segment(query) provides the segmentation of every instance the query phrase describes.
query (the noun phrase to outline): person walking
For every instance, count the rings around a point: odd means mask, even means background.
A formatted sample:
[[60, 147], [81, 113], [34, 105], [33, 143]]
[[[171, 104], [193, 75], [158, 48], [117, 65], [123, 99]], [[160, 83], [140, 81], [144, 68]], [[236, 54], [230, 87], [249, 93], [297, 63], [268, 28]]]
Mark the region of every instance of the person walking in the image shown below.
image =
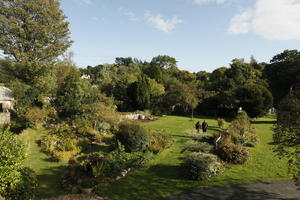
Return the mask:
[[203, 133], [206, 133], [208, 127], [208, 123], [204, 120], [202, 124], [202, 127]]
[[198, 134], [200, 131], [200, 122], [198, 121], [195, 125], [195, 127]]

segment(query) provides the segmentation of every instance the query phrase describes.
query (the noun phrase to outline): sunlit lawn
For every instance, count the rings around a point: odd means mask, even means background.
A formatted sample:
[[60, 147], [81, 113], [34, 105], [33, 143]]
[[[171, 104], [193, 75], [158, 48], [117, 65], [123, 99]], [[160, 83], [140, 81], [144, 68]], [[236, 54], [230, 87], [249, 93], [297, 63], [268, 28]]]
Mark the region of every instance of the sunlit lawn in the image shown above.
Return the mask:
[[[102, 190], [102, 194], [109, 199], [124, 200], [137, 200], [149, 200], [176, 194], [204, 186], [221, 185], [240, 183], [257, 182], [266, 182], [288, 180], [286, 161], [276, 157], [272, 150], [273, 146], [272, 141], [272, 129], [273, 123], [272, 119], [266, 118], [262, 118], [253, 123], [261, 140], [256, 147], [251, 149], [252, 158], [247, 164], [238, 166], [230, 166], [222, 174], [207, 181], [198, 182], [196, 181], [184, 180], [181, 175], [179, 166], [181, 159], [185, 155], [181, 153], [182, 148], [185, 142], [190, 139], [185, 130], [192, 129], [197, 120], [203, 121], [199, 118], [192, 121], [187, 117], [167, 116], [155, 122], [147, 123], [143, 124], [150, 129], [164, 129], [170, 131], [174, 140], [174, 145], [169, 149], [159, 155], [143, 168], [136, 170], [126, 177], [116, 182], [111, 185], [103, 186]], [[218, 132], [217, 121], [214, 119], [207, 119], [210, 128], [208, 132]]]

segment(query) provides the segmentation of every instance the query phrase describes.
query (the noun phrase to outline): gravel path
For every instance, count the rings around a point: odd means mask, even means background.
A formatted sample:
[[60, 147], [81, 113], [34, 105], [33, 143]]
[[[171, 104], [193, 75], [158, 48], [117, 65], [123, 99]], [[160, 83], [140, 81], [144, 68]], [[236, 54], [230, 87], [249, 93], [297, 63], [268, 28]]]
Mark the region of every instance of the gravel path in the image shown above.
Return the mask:
[[192, 192], [169, 197], [161, 199], [162, 200], [222, 200], [300, 200], [300, 190], [297, 190], [297, 188], [293, 182], [277, 182], [273, 183], [262, 183], [240, 184], [230, 185], [228, 186], [214, 187], [207, 189], [199, 189]]

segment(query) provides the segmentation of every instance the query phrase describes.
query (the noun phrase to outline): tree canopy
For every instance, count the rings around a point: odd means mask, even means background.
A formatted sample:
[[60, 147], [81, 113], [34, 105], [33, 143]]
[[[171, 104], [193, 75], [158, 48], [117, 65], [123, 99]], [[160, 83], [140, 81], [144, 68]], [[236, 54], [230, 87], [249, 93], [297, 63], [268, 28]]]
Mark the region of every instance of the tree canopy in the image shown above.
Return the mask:
[[61, 55], [69, 48], [72, 42], [69, 38], [70, 32], [68, 27], [69, 23], [65, 21], [66, 17], [60, 7], [59, 1], [55, 0], [25, 0], [0, 0], [0, 49], [2, 49], [4, 53], [18, 62], [49, 62]]

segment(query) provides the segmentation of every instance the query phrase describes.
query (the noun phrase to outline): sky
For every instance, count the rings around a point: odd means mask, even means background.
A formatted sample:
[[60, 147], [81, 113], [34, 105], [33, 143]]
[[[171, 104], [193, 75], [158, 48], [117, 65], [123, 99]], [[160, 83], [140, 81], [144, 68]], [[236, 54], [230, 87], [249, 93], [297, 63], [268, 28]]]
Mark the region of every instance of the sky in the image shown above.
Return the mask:
[[70, 50], [74, 55], [73, 59], [79, 67], [94, 66], [107, 63], [114, 63], [115, 57], [132, 57], [148, 61], [158, 55], [168, 55], [176, 58], [180, 69], [196, 72], [205, 70], [210, 72], [219, 67], [228, 66], [234, 58], [244, 58], [247, 62], [252, 55], [259, 62], [268, 62], [277, 54], [287, 49], [300, 49], [300, 0], [61, 0], [61, 7], [70, 24], [71, 38], [74, 42]]

